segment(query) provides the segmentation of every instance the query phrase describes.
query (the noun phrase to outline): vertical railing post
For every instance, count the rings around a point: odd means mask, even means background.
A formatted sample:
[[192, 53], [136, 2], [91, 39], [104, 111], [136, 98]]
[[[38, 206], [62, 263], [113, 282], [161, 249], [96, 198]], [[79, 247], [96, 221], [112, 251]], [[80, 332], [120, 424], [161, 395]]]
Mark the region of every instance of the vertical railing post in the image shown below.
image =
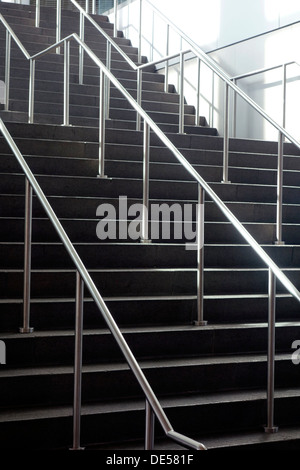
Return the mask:
[[179, 133], [182, 134], [184, 133], [184, 82], [184, 53], [180, 51], [180, 94], [179, 115]]
[[[138, 68], [137, 71], [137, 102], [141, 107], [142, 101], [142, 81], [143, 73], [142, 69]], [[136, 117], [136, 130], [139, 131], [141, 130], [141, 116], [139, 112], [137, 112]]]
[[[56, 42], [59, 42], [61, 39], [61, 0], [57, 0], [56, 13]], [[56, 49], [56, 53], [59, 54], [60, 54], [60, 47], [57, 47]]]
[[[237, 129], [237, 94], [234, 90], [233, 95], [233, 123], [232, 128], [233, 126], [232, 133], [232, 134], [234, 138], [236, 137]], [[235, 79], [233, 79], [233, 83], [236, 85], [237, 84], [237, 80]]]
[[275, 379], [274, 381], [275, 373], [275, 339], [276, 295], [276, 279], [274, 274], [269, 267], [268, 282], [268, 369], [267, 392], [267, 424], [265, 428], [265, 432], [270, 433], [274, 433], [278, 431], [278, 427], [274, 426], [274, 387]]
[[202, 59], [198, 58], [197, 63], [197, 83], [196, 102], [195, 123], [196, 127], [200, 125], [200, 85], [201, 67], [201, 60]]
[[25, 184], [25, 219], [24, 242], [24, 277], [23, 300], [23, 326], [18, 330], [22, 333], [32, 333], [34, 329], [30, 325], [30, 308], [31, 286], [31, 254], [32, 226], [32, 187], [26, 177]]
[[196, 218], [197, 222], [197, 227], [196, 231], [197, 237], [197, 320], [193, 323], [197, 326], [203, 326], [207, 325], [207, 321], [204, 321], [204, 216], [205, 192], [199, 183], [198, 188], [198, 193], [197, 216]]
[[[168, 93], [169, 87], [169, 62], [167, 59], [165, 67], [165, 76], [164, 89], [165, 93]], [[170, 55], [169, 54], [169, 48], [170, 30], [170, 26], [171, 25], [167, 24], [167, 29], [166, 48], [166, 56]]]
[[85, 5], [86, 5], [85, 9], [86, 13], [89, 13], [89, 0], [86, 0]]
[[153, 450], [154, 448], [155, 423], [155, 416], [151, 407], [151, 406], [146, 398], [146, 405], [145, 409], [146, 417], [145, 423], [146, 421], [145, 432], [145, 450]]
[[231, 183], [228, 179], [228, 175], [229, 155], [229, 86], [225, 81], [224, 102], [224, 127], [223, 150], [223, 178], [222, 182], [225, 183]]
[[34, 59], [30, 59], [30, 66], [29, 87], [29, 94], [28, 115], [28, 123], [30, 123], [30, 124], [34, 122], [34, 104], [35, 84], [35, 61]]
[[118, 31], [118, 0], [114, 0], [114, 37], [117, 37]]
[[76, 273], [76, 304], [75, 309], [76, 309], [75, 332], [75, 349], [74, 372], [74, 391], [73, 414], [73, 445], [72, 450], [80, 450], [84, 449], [80, 446], [81, 424], [81, 402], [82, 380], [82, 353], [83, 345], [82, 347], [83, 339], [83, 312], [84, 290], [84, 284], [78, 271]]
[[106, 178], [104, 171], [105, 171], [105, 79], [104, 72], [100, 69], [100, 75], [99, 98], [99, 155], [98, 178]]
[[285, 64], [283, 64], [282, 77], [282, 99], [283, 103], [282, 118], [282, 127], [285, 128], [286, 124], [286, 74], [287, 65]]
[[[110, 108], [110, 81], [108, 77], [106, 77], [105, 80], [105, 118], [109, 120]], [[108, 40], [107, 43], [106, 62], [106, 66], [109, 71], [111, 70], [111, 44]]]
[[40, 25], [40, 0], [36, 0], [36, 4], [35, 21], [35, 27], [39, 27]]
[[6, 44], [5, 65], [5, 111], [8, 111], [9, 109], [10, 86], [10, 72], [11, 52], [11, 35], [7, 29], [6, 32]]
[[142, 50], [141, 52], [142, 46], [142, 0], [140, 0], [139, 5], [139, 22], [138, 37], [139, 37], [138, 44], [138, 62], [141, 63], [142, 61]]
[[144, 127], [143, 150], [143, 202], [142, 225], [141, 242], [145, 243], [150, 242], [149, 237], [149, 223], [148, 225], [149, 219], [149, 178], [150, 156], [150, 127], [148, 123], [144, 120]]
[[71, 41], [67, 40], [64, 43], [64, 112], [63, 125], [68, 126], [69, 126], [69, 121], [70, 101], [69, 97], [70, 81], [70, 42]]
[[[84, 51], [82, 46], [80, 44], [79, 47], [79, 84], [82, 85], [83, 83], [83, 75], [84, 57]], [[84, 31], [85, 19], [83, 13], [80, 13], [80, 20], [79, 33], [80, 39], [83, 43], [85, 34]]]
[[95, 15], [96, 13], [96, 0], [92, 0], [92, 14]]
[[275, 244], [280, 245], [284, 245], [282, 238], [282, 218], [283, 196], [283, 135], [279, 130], [278, 141], [278, 157], [277, 180], [277, 195], [276, 218], [276, 239]]

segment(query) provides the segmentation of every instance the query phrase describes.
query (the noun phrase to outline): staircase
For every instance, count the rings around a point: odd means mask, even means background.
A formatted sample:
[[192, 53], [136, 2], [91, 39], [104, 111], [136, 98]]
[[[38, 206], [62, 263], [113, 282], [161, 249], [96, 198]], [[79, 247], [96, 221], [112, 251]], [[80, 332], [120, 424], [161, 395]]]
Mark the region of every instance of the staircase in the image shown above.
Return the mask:
[[[63, 58], [57, 54], [46, 55], [37, 65], [35, 124], [27, 124], [28, 90], [28, 64], [16, 47], [12, 51], [10, 111], [2, 110], [0, 114], [93, 278], [175, 429], [199, 440], [211, 451], [221, 450], [298, 449], [300, 433], [300, 384], [299, 367], [292, 363], [292, 342], [300, 338], [299, 304], [278, 285], [276, 343], [276, 382], [275, 423], [279, 428], [279, 433], [267, 434], [262, 427], [266, 424], [267, 346], [267, 269], [210, 200], [205, 201], [205, 319], [209, 324], [204, 327], [193, 326], [196, 315], [197, 252], [186, 250], [185, 240], [160, 240], [147, 244], [129, 240], [98, 240], [96, 233], [97, 222], [96, 211], [99, 204], [110, 203], [118, 210], [119, 196], [128, 196], [128, 205], [142, 201], [142, 171], [143, 133], [135, 131], [135, 115], [116, 89], [111, 89], [110, 119], [106, 124], [106, 179], [97, 179], [99, 71], [90, 63], [85, 73], [83, 86], [78, 85], [78, 47], [71, 45], [71, 127], [62, 127], [63, 79]], [[31, 318], [32, 334], [19, 334], [22, 321], [24, 210], [24, 178], [5, 141], [1, 136], [0, 185], [1, 260], [0, 271], [0, 339], [6, 343], [7, 363], [0, 366], [0, 448], [67, 449], [72, 445], [75, 268], [35, 197], [33, 204], [32, 290]], [[300, 288], [300, 228], [299, 224], [300, 168], [299, 152], [291, 144], [285, 144], [283, 247], [275, 245], [277, 143], [232, 139], [230, 145], [230, 184], [222, 184], [222, 137], [201, 118], [201, 126], [194, 126], [194, 107], [185, 106], [185, 135], [177, 134], [179, 98], [173, 86], [165, 94], [162, 76], [151, 70], [144, 72], [143, 107], [205, 179], [293, 282]], [[143, 447], [145, 404], [141, 391], [95, 306], [87, 294], [84, 304], [84, 352], [81, 443], [87, 449], [139, 449]], [[183, 203], [197, 202], [197, 185], [155, 136], [151, 134], [150, 202]], [[40, 29], [34, 28], [34, 11], [29, 7], [1, 3], [0, 10], [30, 54], [37, 52], [54, 43], [54, 11], [44, 9]], [[124, 61], [113, 55], [112, 71], [134, 97], [137, 76]], [[102, 60], [105, 56], [105, 42], [90, 28], [86, 26], [86, 42]], [[62, 37], [79, 29], [78, 15], [64, 10]], [[156, 431], [156, 449], [180, 449], [176, 444], [164, 440], [158, 425]], [[119, 31], [118, 43], [137, 63], [137, 51]], [[94, 16], [98, 23], [111, 35], [114, 29], [105, 16]], [[5, 33], [1, 27], [1, 77], [4, 70]]]

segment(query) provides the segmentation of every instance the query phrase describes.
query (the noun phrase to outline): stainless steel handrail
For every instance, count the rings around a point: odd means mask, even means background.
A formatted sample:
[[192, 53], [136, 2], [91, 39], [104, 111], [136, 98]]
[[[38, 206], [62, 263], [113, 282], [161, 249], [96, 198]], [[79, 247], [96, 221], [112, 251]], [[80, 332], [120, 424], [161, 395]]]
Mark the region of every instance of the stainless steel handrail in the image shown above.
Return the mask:
[[[236, 84], [238, 80], [255, 76], [260, 74], [279, 69], [282, 68], [282, 127], [285, 128], [286, 120], [286, 105], [287, 71], [287, 67], [292, 65], [296, 65], [300, 68], [300, 64], [296, 61], [290, 61], [282, 64], [264, 68], [258, 69], [252, 71], [237, 75], [232, 77], [232, 81]], [[237, 135], [236, 134], [236, 95], [234, 95], [233, 110], [233, 136]]]
[[237, 80], [245, 78], [259, 74], [277, 69], [282, 67], [285, 66], [293, 65], [294, 64], [300, 66], [297, 61], [290, 61], [282, 64], [268, 67], [257, 69], [256, 69], [252, 71], [237, 75], [231, 77], [232, 80]]

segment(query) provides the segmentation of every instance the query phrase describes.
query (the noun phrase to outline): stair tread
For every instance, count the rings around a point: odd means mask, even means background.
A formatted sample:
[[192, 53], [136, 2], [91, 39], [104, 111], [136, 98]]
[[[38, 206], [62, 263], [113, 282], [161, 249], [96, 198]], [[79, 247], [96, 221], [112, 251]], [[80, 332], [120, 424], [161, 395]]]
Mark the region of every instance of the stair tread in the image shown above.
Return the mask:
[[[237, 392], [225, 392], [205, 394], [189, 394], [185, 396], [167, 397], [162, 397], [160, 401], [163, 408], [183, 407], [212, 405], [222, 403], [243, 402], [247, 401], [266, 400], [266, 394], [264, 390], [254, 390], [246, 391], [242, 390]], [[57, 417], [72, 416], [73, 412], [73, 406], [61, 405], [59, 406], [48, 406], [42, 407], [38, 406], [9, 410], [0, 410], [0, 422], [19, 420], [44, 419]], [[133, 400], [123, 400], [92, 403], [90, 404], [82, 403], [82, 416], [97, 414], [113, 413], [133, 411], [144, 411], [145, 405], [144, 400], [138, 399]], [[300, 397], [300, 390], [297, 388], [285, 388], [275, 391], [275, 398]], [[230, 435], [241, 438], [241, 433], [237, 434]], [[209, 437], [207, 437], [205, 442], [209, 443]], [[157, 447], [155, 448], [159, 449], [159, 442]]]
[[[265, 433], [262, 424], [261, 429], [249, 430], [247, 431], [241, 430], [235, 433], [226, 433], [211, 435], [212, 434], [197, 436], [193, 436], [194, 439], [204, 444], [208, 451], [229, 450], [252, 450], [250, 446], [261, 446], [284, 443], [289, 444], [290, 441], [299, 441], [300, 437], [300, 427], [296, 426], [285, 426], [279, 427], [279, 432], [275, 433]], [[136, 451], [139, 452], [144, 450], [143, 443], [139, 442], [130, 442], [122, 444], [119, 443], [103, 445], [93, 445], [85, 447], [88, 450], [117, 451], [130, 452]], [[183, 451], [182, 447], [170, 440], [160, 439], [156, 439], [153, 452], [176, 451]], [[268, 450], [268, 447], [263, 447], [259, 449], [254, 450]], [[292, 450], [297, 450], [297, 443], [295, 446]], [[276, 451], [276, 448], [271, 449]], [[277, 450], [281, 450], [279, 447]]]
[[[228, 323], [212, 324], [208, 323], [205, 327], [201, 327], [193, 325], [172, 325], [172, 327], [168, 326], [150, 326], [144, 327], [140, 326], [132, 327], [124, 327], [119, 330], [124, 334], [130, 334], [168, 332], [192, 332], [238, 330], [261, 329], [265, 329], [269, 326], [266, 322], [258, 323], [252, 323]], [[64, 329], [62, 330], [40, 330], [42, 331], [35, 330], [29, 335], [25, 335], [21, 338], [28, 341], [30, 341], [35, 338], [60, 337], [65, 337], [74, 336], [74, 329]], [[110, 331], [106, 328], [98, 328], [85, 328], [83, 332], [83, 336], [96, 335], [111, 335]], [[300, 327], [300, 321], [289, 321], [287, 322], [276, 322], [276, 328], [287, 328], [295, 326]], [[12, 332], [1, 333], [1, 339], [5, 340], [14, 339], [20, 339], [20, 333]]]
[[[226, 355], [220, 355], [212, 357], [207, 357], [169, 358], [140, 360], [139, 364], [142, 370], [173, 368], [203, 366], [209, 366], [229, 364], [258, 363], [266, 363], [267, 359], [266, 354], [262, 354], [248, 353], [250, 354]], [[35, 376], [70, 374], [74, 374], [74, 366], [42, 366], [22, 368], [5, 369], [0, 372], [0, 377]], [[92, 364], [82, 366], [82, 374], [88, 373], [110, 372], [130, 369], [124, 359], [124, 362], [119, 362]], [[276, 361], [291, 361], [291, 353], [276, 353]]]

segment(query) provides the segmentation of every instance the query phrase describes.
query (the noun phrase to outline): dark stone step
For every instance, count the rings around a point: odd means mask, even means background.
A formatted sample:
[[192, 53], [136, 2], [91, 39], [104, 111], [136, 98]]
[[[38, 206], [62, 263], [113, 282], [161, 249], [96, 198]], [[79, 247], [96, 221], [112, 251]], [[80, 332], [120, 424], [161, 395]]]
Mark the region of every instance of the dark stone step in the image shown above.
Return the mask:
[[[114, 298], [104, 297], [105, 302], [119, 327], [158, 326], [192, 325], [197, 318], [196, 295], [191, 296], [151, 297]], [[233, 324], [242, 322], [259, 324], [268, 321], [268, 302], [267, 293], [261, 295], [247, 296], [204, 296], [204, 318], [209, 325], [218, 324], [225, 325], [229, 323]], [[31, 301], [30, 318], [30, 323], [36, 330], [65, 329], [74, 327], [74, 298], [68, 299], [53, 299], [35, 300]], [[23, 323], [22, 298], [12, 300], [1, 300], [1, 314], [0, 319], [2, 331], [17, 332]], [[277, 296], [276, 305], [276, 322], [299, 322], [299, 302], [286, 294]], [[101, 328], [106, 326], [101, 314], [92, 301], [86, 299], [84, 306], [84, 322], [85, 328]]]
[[[96, 269], [90, 272], [91, 277], [99, 290], [102, 296], [122, 297], [131, 296], [148, 296], [197, 295], [197, 276], [196, 269], [149, 269], [144, 269], [111, 270]], [[206, 268], [204, 274], [204, 291], [206, 295], [233, 295], [237, 293], [244, 295], [265, 294], [268, 290], [268, 273], [266, 268], [254, 269], [244, 268], [236, 269]], [[75, 296], [75, 271], [69, 270], [54, 270], [50, 271], [32, 270], [32, 298], [51, 297], [63, 298]], [[23, 272], [19, 270], [0, 270], [1, 283], [0, 292], [0, 298], [22, 298], [23, 286]], [[300, 275], [299, 268], [286, 269], [282, 271], [289, 278], [296, 288], [300, 289]], [[285, 293], [286, 289], [278, 282], [277, 293]]]
[[[267, 353], [267, 323], [262, 323], [258, 325], [246, 325], [240, 324], [216, 326], [209, 326], [202, 328], [190, 326], [157, 327], [121, 329], [125, 339], [138, 361], [149, 358], [155, 359], [176, 357], [181, 358], [231, 354]], [[61, 329], [54, 331], [36, 331], [28, 335], [21, 335], [17, 333], [7, 333], [1, 336], [6, 345], [7, 364], [11, 367], [40, 367], [44, 365], [60, 365], [62, 361], [62, 349], [64, 353], [64, 365], [73, 365], [74, 359], [74, 331]], [[109, 331], [99, 329], [85, 330], [83, 338], [83, 364], [94, 364], [122, 360], [122, 355], [114, 339]], [[299, 322], [289, 325], [279, 323], [276, 329], [276, 352], [293, 352], [291, 346], [300, 328]]]
[[[155, 393], [161, 396], [173, 394], [217, 392], [250, 388], [264, 388], [266, 384], [266, 362], [265, 355], [245, 355], [238, 358], [221, 356], [217, 358], [195, 359], [175, 359], [159, 361], [139, 361], [141, 366]], [[1, 402], [7, 406], [22, 405], [48, 406], [56, 404], [72, 404], [73, 396], [73, 367], [45, 367], [36, 369], [33, 374], [30, 369], [26, 371], [6, 370], [1, 373]], [[135, 378], [126, 363], [89, 365], [83, 368], [83, 386], [82, 397], [83, 403], [124, 398], [141, 398], [141, 392]], [[299, 383], [299, 376], [297, 368], [292, 362], [290, 354], [278, 355], [275, 374], [276, 380], [276, 387], [297, 387]], [[13, 386], [14, 393], [11, 392]]]
[[[148, 268], [158, 267], [167, 268], [195, 268], [197, 260], [197, 250], [187, 250], [185, 244], [152, 243], [148, 244], [138, 243], [98, 243], [91, 244], [75, 244], [76, 249], [88, 268], [122, 268]], [[213, 268], [220, 266], [220, 268], [264, 268], [264, 262], [256, 255], [251, 247], [247, 245], [212, 245], [208, 244], [204, 246], [205, 254], [205, 266]], [[37, 269], [72, 268], [73, 264], [63, 245], [59, 243], [35, 243], [32, 247], [32, 268]], [[299, 268], [300, 254], [300, 245], [265, 245], [261, 248], [282, 268], [291, 267]], [[2, 268], [13, 269], [19, 269], [23, 267], [24, 259], [24, 247], [22, 242], [3, 242], [1, 246], [2, 258]]]
[[[221, 450], [297, 450], [299, 434], [294, 410], [299, 400], [297, 391], [282, 389], [276, 399], [276, 424], [280, 424], [280, 433], [266, 434], [263, 428], [266, 417], [266, 403], [263, 389], [250, 394], [246, 392], [215, 394], [211, 399], [205, 395], [189, 395], [187, 406], [184, 399], [171, 397], [162, 401], [163, 408], [176, 429], [187, 431], [187, 435], [204, 444], [210, 452]], [[143, 449], [145, 411], [144, 403], [141, 399], [134, 402], [124, 400], [114, 403], [99, 403], [95, 405], [83, 405], [82, 410], [82, 426], [81, 443], [88, 450], [101, 450], [105, 459], [117, 451], [122, 455], [140, 455]], [[6, 448], [12, 449], [11, 441], [15, 438], [20, 439], [21, 447], [33, 450], [69, 450], [72, 444], [72, 406], [64, 407], [48, 407], [44, 409], [21, 409], [15, 414], [14, 419], [0, 425], [1, 437]], [[158, 424], [156, 427], [154, 455], [166, 452], [170, 455], [181, 455], [183, 448], [174, 442], [165, 439]], [[240, 431], [241, 422], [249, 425], [249, 431]], [[195, 463], [197, 460], [196, 454], [189, 453]], [[216, 433], [216, 429], [224, 430], [224, 434]], [[41, 429], [38, 425], [42, 420], [43, 425]], [[203, 430], [199, 430], [199, 422]], [[32, 419], [35, 415], [39, 420]], [[216, 419], [211, 420], [212, 414]]]

